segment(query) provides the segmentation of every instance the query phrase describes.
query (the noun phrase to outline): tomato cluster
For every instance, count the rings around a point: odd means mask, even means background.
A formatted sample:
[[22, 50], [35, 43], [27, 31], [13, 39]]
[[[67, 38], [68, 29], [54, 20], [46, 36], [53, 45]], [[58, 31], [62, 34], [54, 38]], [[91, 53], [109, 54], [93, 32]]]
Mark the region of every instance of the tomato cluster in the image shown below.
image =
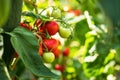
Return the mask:
[[[70, 31], [69, 29], [68, 32], [68, 33], [65, 34], [65, 32], [67, 32], [67, 30], [65, 27], [66, 31], [62, 30], [64, 29], [61, 29], [61, 28], [56, 21], [49, 21], [45, 22], [39, 19], [38, 18], [35, 22], [35, 26], [38, 28], [37, 37], [41, 39], [39, 45], [39, 53], [42, 57], [43, 56], [44, 61], [48, 63], [55, 61], [52, 59], [51, 61], [50, 58], [57, 58], [60, 56], [60, 55], [62, 51], [58, 48], [60, 44], [60, 41], [54, 38], [51, 37], [56, 34], [58, 32], [59, 33], [61, 37], [65, 38], [69, 37], [71, 32]], [[68, 56], [66, 54], [66, 53], [62, 55]], [[52, 54], [54, 54], [54, 57], [53, 56]]]
[[38, 40], [39, 40], [39, 51], [38, 51], [40, 56], [43, 58], [44, 62], [49, 63], [53, 62], [55, 58], [58, 58], [62, 52], [64, 56], [68, 56], [67, 50], [65, 51], [60, 50], [58, 47], [61, 45], [59, 40], [56, 39], [51, 36], [55, 35], [56, 33], [60, 33], [58, 34], [63, 38], [68, 38], [71, 34], [71, 33], [70, 29], [62, 27], [59, 26], [58, 22], [54, 21], [56, 20], [47, 21], [43, 21], [43, 20], [39, 18], [37, 19], [36, 19], [32, 27], [28, 24], [30, 23], [26, 23], [22, 22], [21, 21], [20, 26], [29, 30], [33, 32]]

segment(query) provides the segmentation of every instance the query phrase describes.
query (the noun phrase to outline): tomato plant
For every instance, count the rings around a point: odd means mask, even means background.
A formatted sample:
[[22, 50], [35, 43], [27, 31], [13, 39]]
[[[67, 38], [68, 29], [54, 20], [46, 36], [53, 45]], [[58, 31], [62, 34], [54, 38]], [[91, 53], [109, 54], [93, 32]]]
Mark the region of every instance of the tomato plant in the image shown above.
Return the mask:
[[119, 26], [120, 19], [119, 15], [120, 13], [119, 0], [115, 0], [111, 2], [107, 0], [60, 0], [62, 1], [54, 0], [2, 0], [0, 3], [0, 49], [0, 80], [12, 80], [46, 80], [50, 79], [51, 80], [119, 80], [120, 66], [120, 53], [119, 55], [120, 49], [120, 24]]

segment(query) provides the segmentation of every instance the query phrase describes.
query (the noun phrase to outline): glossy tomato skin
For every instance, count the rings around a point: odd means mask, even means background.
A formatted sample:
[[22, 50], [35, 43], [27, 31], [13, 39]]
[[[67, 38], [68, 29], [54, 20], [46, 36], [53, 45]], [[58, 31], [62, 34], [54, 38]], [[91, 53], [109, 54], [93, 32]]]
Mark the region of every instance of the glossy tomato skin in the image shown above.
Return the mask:
[[54, 68], [56, 70], [63, 72], [64, 70], [64, 66], [59, 64], [56, 64]]
[[68, 38], [71, 34], [71, 32], [69, 28], [60, 27], [59, 30], [59, 35], [63, 38]]
[[53, 53], [51, 52], [45, 52], [43, 55], [43, 60], [47, 63], [52, 63], [54, 61], [55, 57]]
[[54, 54], [57, 59], [60, 55], [61, 54], [61, 50], [57, 48], [58, 49], [55, 49], [52, 51]]
[[43, 44], [44, 48], [46, 48], [50, 51], [52, 51], [56, 49], [57, 49], [58, 45], [59, 45], [59, 41], [53, 38], [49, 39], [45, 39], [43, 40], [44, 44], [44, 46]]
[[66, 47], [64, 48], [62, 54], [63, 52], [63, 56], [68, 56], [70, 52], [70, 48]]
[[50, 34], [48, 35], [54, 35], [58, 32], [59, 28], [59, 26], [56, 21], [49, 21], [45, 23], [45, 27], [46, 31]]

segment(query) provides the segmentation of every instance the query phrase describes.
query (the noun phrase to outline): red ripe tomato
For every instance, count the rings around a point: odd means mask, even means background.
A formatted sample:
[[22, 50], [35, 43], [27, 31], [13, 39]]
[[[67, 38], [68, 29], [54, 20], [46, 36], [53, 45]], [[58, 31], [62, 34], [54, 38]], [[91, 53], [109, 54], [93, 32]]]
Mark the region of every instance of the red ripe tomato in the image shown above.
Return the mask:
[[62, 54], [63, 52], [63, 56], [68, 56], [70, 52], [70, 50], [67, 46], [65, 49], [64, 47]]
[[43, 42], [44, 45], [43, 45], [45, 49], [45, 45], [46, 47], [49, 51], [53, 51], [53, 50], [57, 49], [58, 45], [59, 45], [59, 41], [53, 38], [49, 39], [45, 39], [43, 40], [44, 44]]
[[42, 55], [43, 53], [42, 41], [41, 43], [40, 41], [39, 48], [39, 54]]
[[25, 23], [20, 23], [20, 26], [29, 30], [32, 30], [32, 27]]
[[78, 16], [82, 13], [81, 12], [80, 10], [72, 10], [71, 13], [73, 13], [77, 16]]
[[38, 18], [35, 22], [35, 26], [40, 27], [41, 22], [42, 22], [40, 18]]
[[64, 66], [62, 65], [56, 64], [54, 68], [56, 70], [63, 72], [64, 70]]
[[50, 34], [48, 35], [55, 35], [58, 31], [59, 27], [56, 21], [49, 21], [45, 23], [45, 28], [48, 33]]
[[61, 52], [60, 49], [56, 48], [58, 49], [56, 49], [52, 51], [54, 54], [56, 58], [58, 58]]

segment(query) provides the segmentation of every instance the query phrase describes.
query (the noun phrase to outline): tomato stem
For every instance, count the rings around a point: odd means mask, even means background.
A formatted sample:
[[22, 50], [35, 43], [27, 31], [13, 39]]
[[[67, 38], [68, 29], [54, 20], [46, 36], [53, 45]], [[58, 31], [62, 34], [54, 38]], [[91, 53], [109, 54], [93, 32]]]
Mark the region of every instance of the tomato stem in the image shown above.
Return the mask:
[[11, 60], [10, 68], [11, 70], [15, 69], [16, 64], [18, 60], [18, 58], [13, 58], [12, 62]]

